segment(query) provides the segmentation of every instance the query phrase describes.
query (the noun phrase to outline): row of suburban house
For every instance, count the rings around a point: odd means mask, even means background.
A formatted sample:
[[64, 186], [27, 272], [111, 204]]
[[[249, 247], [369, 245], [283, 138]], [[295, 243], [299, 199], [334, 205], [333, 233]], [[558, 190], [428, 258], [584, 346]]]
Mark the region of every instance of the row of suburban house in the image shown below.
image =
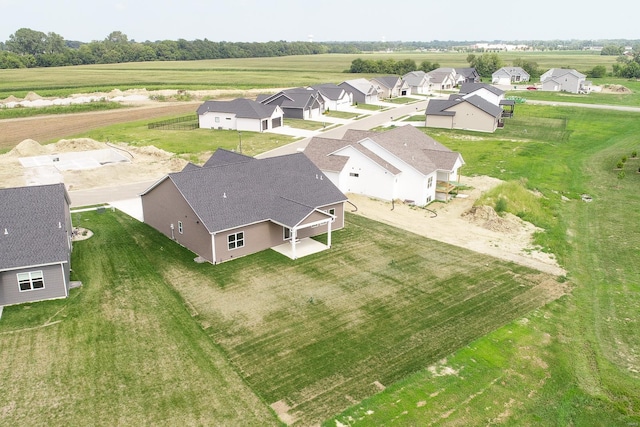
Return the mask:
[[[215, 264], [271, 248], [285, 246], [294, 260], [304, 239], [321, 234], [327, 234], [325, 248], [331, 247], [331, 232], [344, 227], [344, 205], [347, 200], [345, 193], [355, 193], [386, 200], [401, 199], [422, 206], [434, 200], [450, 200], [459, 180], [459, 168], [465, 165], [461, 155], [448, 149], [413, 126], [408, 125], [381, 132], [349, 130], [342, 139], [313, 138], [304, 152], [270, 158], [258, 159], [219, 148], [202, 166], [189, 163], [182, 171], [168, 174], [141, 194], [144, 222], [209, 262]], [[67, 297], [71, 286], [70, 270], [72, 228], [69, 196], [63, 184], [0, 189], [0, 306]]]
[[[574, 69], [552, 68], [540, 76], [541, 90], [546, 91], [561, 91], [573, 93], [588, 93], [591, 91], [592, 83], [586, 80], [586, 75], [579, 72]], [[492, 84], [499, 85], [511, 85], [515, 83], [530, 82], [530, 74], [520, 67], [503, 67], [492, 74]]]

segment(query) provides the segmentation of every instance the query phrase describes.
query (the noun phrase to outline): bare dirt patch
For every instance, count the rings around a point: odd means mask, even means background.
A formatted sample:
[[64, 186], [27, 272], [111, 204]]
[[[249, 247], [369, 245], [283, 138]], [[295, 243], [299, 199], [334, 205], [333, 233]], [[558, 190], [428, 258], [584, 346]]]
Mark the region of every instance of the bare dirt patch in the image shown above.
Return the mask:
[[618, 93], [627, 94], [632, 93], [632, 91], [626, 87], [622, 85], [612, 84], [607, 84], [602, 86], [601, 91], [603, 93]]
[[[51, 182], [47, 179], [61, 179], [65, 184], [68, 190], [78, 190], [102, 187], [107, 183], [113, 186], [135, 182], [150, 181], [160, 178], [170, 172], [180, 171], [188, 162], [173, 154], [152, 146], [135, 147], [124, 144], [108, 144], [86, 138], [68, 140], [64, 139], [54, 144], [42, 145], [35, 140], [29, 139], [23, 141], [6, 154], [0, 156], [0, 187], [12, 187]], [[26, 168], [21, 165], [19, 158], [60, 153], [96, 150], [112, 148], [117, 150], [129, 159], [129, 162], [117, 163], [102, 166], [97, 168], [81, 170], [56, 171], [56, 176], [47, 175], [51, 168]]]
[[[349, 194], [349, 200], [358, 207], [357, 214], [422, 235], [426, 237], [510, 261], [558, 276], [566, 275], [565, 270], [560, 267], [552, 254], [545, 253], [536, 248], [532, 241], [533, 233], [539, 228], [512, 215], [498, 216], [491, 207], [480, 207], [473, 209], [473, 204], [481, 194], [502, 182], [501, 180], [485, 176], [463, 178], [463, 183], [473, 188], [461, 191], [467, 198], [455, 198], [447, 203], [432, 203], [425, 209], [401, 203], [393, 204], [360, 195]], [[438, 217], [433, 217], [431, 211], [435, 211]]]

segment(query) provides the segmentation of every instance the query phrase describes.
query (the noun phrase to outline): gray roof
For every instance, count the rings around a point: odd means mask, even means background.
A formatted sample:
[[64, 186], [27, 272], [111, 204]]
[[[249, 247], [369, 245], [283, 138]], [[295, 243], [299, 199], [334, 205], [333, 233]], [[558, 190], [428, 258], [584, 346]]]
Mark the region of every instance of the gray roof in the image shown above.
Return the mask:
[[63, 183], [47, 185], [0, 189], [0, 270], [64, 262], [68, 262], [69, 253], [68, 230], [66, 229], [69, 198]]
[[320, 98], [316, 89], [296, 88], [291, 89], [287, 89], [265, 98], [260, 98], [259, 102], [265, 105], [271, 105], [273, 106], [278, 105], [284, 108], [301, 109], [314, 108], [314, 104], [319, 104], [320, 106], [323, 102]]
[[454, 69], [456, 73], [465, 77], [466, 78], [474, 77], [474, 78], [479, 76], [478, 72], [477, 71], [474, 67], [467, 67], [463, 68], [456, 68]]
[[352, 147], [394, 175], [402, 172], [387, 161], [386, 161], [376, 154], [360, 144], [347, 140], [343, 140], [315, 137], [313, 137], [303, 152], [323, 171], [338, 172], [342, 171], [349, 157], [338, 153], [334, 153], [348, 146]]
[[423, 71], [419, 70], [417, 71], [413, 71], [408, 73], [403, 76], [403, 78], [409, 86], [414, 87], [421, 85], [426, 81], [428, 82], [429, 76]]
[[197, 110], [197, 114], [200, 115], [209, 112], [229, 113], [234, 114], [238, 117], [243, 118], [261, 119], [271, 117], [275, 109], [275, 106], [265, 105], [259, 102], [248, 99], [238, 98], [231, 101], [205, 101]]
[[372, 85], [370, 81], [363, 78], [354, 79], [345, 81], [339, 84], [340, 87], [348, 86], [352, 89], [357, 91], [367, 96], [372, 95], [377, 95], [377, 89]]
[[[347, 146], [351, 146], [373, 159], [377, 163], [396, 174], [402, 172], [362, 145], [365, 140], [370, 139], [397, 158], [410, 165], [421, 173], [427, 175], [437, 170], [452, 171], [458, 158], [464, 164], [460, 153], [452, 151], [413, 126], [408, 125], [383, 132], [364, 131], [348, 129], [342, 140], [330, 140], [326, 138], [313, 138], [305, 150], [305, 154], [310, 150], [308, 155], [320, 168], [340, 165], [339, 163], [329, 164], [329, 157], [344, 157], [329, 154], [340, 148]], [[341, 159], [334, 162], [346, 161]]]
[[379, 77], [375, 77], [370, 80], [375, 81], [381, 84], [385, 87], [391, 89], [392, 89], [402, 81], [401, 77], [397, 76], [383, 76]]
[[244, 162], [248, 160], [253, 160], [253, 157], [247, 156], [236, 152], [218, 148], [204, 164], [203, 167], [207, 167]]
[[518, 76], [516, 75], [525, 76], [529, 76], [529, 72], [528, 74], [523, 68], [519, 67], [503, 67], [493, 73], [492, 76], [496, 76], [504, 74], [504, 75], [513, 76]]
[[450, 111], [451, 108], [464, 102], [467, 102], [488, 114], [494, 117], [501, 117], [503, 109], [492, 103], [477, 95], [473, 95], [467, 98], [463, 98], [462, 96], [454, 94], [448, 100], [433, 99], [427, 104], [426, 115], [432, 115], [451, 116], [455, 115], [455, 111]]
[[[209, 232], [213, 233], [238, 227], [249, 224], [270, 220], [288, 227], [293, 227], [299, 223], [317, 208], [345, 201], [347, 199], [302, 152], [288, 155], [262, 159], [248, 158], [241, 162], [239, 157], [229, 156], [233, 163], [223, 164], [169, 174], [165, 179], [170, 179], [200, 219]], [[147, 190], [143, 195], [153, 190], [154, 186]]]
[[463, 83], [460, 88], [459, 93], [462, 94], [470, 94], [474, 92], [479, 90], [484, 89], [498, 96], [504, 95], [505, 91], [504, 91], [489, 84], [483, 83], [474, 83], [468, 82], [470, 83]]
[[312, 86], [312, 88], [318, 91], [324, 96], [329, 99], [335, 101], [340, 100], [344, 95], [345, 89], [334, 84], [322, 84], [320, 85]]
[[587, 76], [573, 69], [553, 68], [542, 74], [544, 75], [540, 76], [542, 77], [555, 79], [561, 77], [567, 74], [570, 74], [580, 79], [586, 78]]

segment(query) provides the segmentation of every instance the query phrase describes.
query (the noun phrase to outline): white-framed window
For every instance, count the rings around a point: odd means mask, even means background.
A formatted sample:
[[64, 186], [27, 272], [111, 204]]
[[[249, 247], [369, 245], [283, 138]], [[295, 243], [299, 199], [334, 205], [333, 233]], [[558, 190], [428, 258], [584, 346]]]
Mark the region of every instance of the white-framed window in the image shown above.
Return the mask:
[[214, 120], [215, 123], [219, 123], [220, 121], [220, 117], [215, 117]]
[[287, 227], [283, 227], [283, 240], [290, 240], [291, 238], [291, 229]]
[[359, 177], [359, 173], [356, 173], [352, 172], [348, 175], [351, 177]]
[[331, 208], [326, 211], [326, 212], [331, 215], [335, 217], [333, 218], [332, 217], [332, 222], [334, 222], [336, 218], [335, 218], [336, 213], [335, 215], [335, 208]]
[[428, 196], [426, 200], [426, 202], [427, 204], [431, 202], [432, 200], [432, 196]]
[[236, 232], [238, 233], [229, 234], [228, 237], [228, 249], [231, 250], [243, 247], [244, 245], [244, 232]]
[[183, 234], [183, 223], [180, 221], [178, 221], [178, 232], [181, 234]]
[[433, 184], [433, 177], [429, 177], [428, 180], [427, 184], [427, 188], [431, 188]]
[[36, 271], [23, 273], [17, 273], [18, 284], [20, 292], [41, 289], [45, 288], [43, 273], [40, 269], [40, 271]]

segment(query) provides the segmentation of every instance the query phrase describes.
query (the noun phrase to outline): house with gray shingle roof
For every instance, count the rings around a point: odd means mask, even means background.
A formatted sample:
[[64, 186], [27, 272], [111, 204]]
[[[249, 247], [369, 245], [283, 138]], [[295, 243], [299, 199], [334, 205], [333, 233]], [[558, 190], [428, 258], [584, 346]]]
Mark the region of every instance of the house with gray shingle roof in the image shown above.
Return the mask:
[[265, 105], [249, 99], [239, 98], [230, 101], [205, 101], [197, 110], [200, 128], [210, 129], [231, 130], [261, 132], [282, 126], [284, 114], [281, 108], [276, 105]]
[[431, 90], [430, 76], [422, 70], [412, 71], [406, 74], [402, 78], [407, 84], [410, 88], [412, 94], [429, 94]]
[[528, 82], [530, 78], [530, 74], [520, 67], [515, 67], [503, 67], [492, 73], [492, 84], [505, 85], [509, 85], [515, 83]]
[[455, 70], [452, 68], [438, 68], [427, 73], [430, 79], [433, 89], [438, 90], [450, 90], [454, 88], [458, 83], [457, 83]]
[[411, 89], [408, 84], [404, 81], [402, 77], [390, 75], [390, 76], [375, 77], [370, 80], [371, 84], [377, 89], [381, 99], [408, 95], [411, 93]]
[[426, 127], [453, 129], [470, 130], [486, 132], [493, 132], [499, 127], [503, 127], [502, 117], [503, 109], [498, 105], [496, 105], [477, 95], [465, 96], [459, 94], [455, 94], [446, 99], [433, 99], [428, 102], [425, 114], [425, 123]]
[[214, 264], [282, 245], [288, 245], [294, 260], [300, 253], [297, 249], [302, 240], [321, 234], [327, 233], [327, 247], [331, 247], [331, 231], [344, 227], [344, 215], [343, 204], [347, 197], [302, 153], [258, 159], [220, 149], [201, 167], [190, 167], [176, 173], [170, 173], [141, 194], [144, 222], [195, 253], [204, 259]]
[[362, 78], [357, 78], [359, 79], [347, 80], [337, 85], [343, 88], [352, 95], [353, 102], [355, 103], [374, 104], [380, 100], [380, 94], [374, 85], [369, 80]]
[[573, 69], [552, 68], [540, 76], [540, 81], [542, 84], [542, 90], [547, 91], [563, 91], [573, 93], [589, 93], [591, 90], [591, 82], [586, 80], [586, 76], [583, 74]]
[[337, 85], [330, 83], [312, 86], [312, 89], [317, 90], [324, 101], [324, 109], [327, 111], [344, 111], [353, 104], [353, 95]]
[[465, 83], [460, 87], [459, 94], [464, 98], [468, 98], [474, 96], [479, 96], [491, 103], [500, 107], [503, 111], [501, 117], [512, 117], [515, 109], [515, 101], [504, 98], [505, 93], [506, 92], [492, 85], [484, 83]]
[[57, 184], [0, 189], [0, 306], [68, 297], [70, 284], [70, 266], [72, 227], [69, 205], [71, 201], [63, 183]]
[[265, 105], [278, 106], [282, 109], [285, 118], [306, 119], [313, 119], [321, 116], [325, 108], [323, 99], [320, 95], [317, 90], [310, 88], [293, 88], [284, 90], [272, 95], [259, 95], [256, 100], [260, 103]]
[[439, 143], [413, 126], [408, 125], [383, 132], [364, 131], [349, 129], [341, 139], [333, 139], [317, 137], [312, 138], [304, 152], [315, 164], [342, 192], [361, 194], [384, 200], [410, 200], [417, 205], [423, 206], [434, 200], [449, 200], [459, 178], [459, 169], [464, 163], [462, 156]]

